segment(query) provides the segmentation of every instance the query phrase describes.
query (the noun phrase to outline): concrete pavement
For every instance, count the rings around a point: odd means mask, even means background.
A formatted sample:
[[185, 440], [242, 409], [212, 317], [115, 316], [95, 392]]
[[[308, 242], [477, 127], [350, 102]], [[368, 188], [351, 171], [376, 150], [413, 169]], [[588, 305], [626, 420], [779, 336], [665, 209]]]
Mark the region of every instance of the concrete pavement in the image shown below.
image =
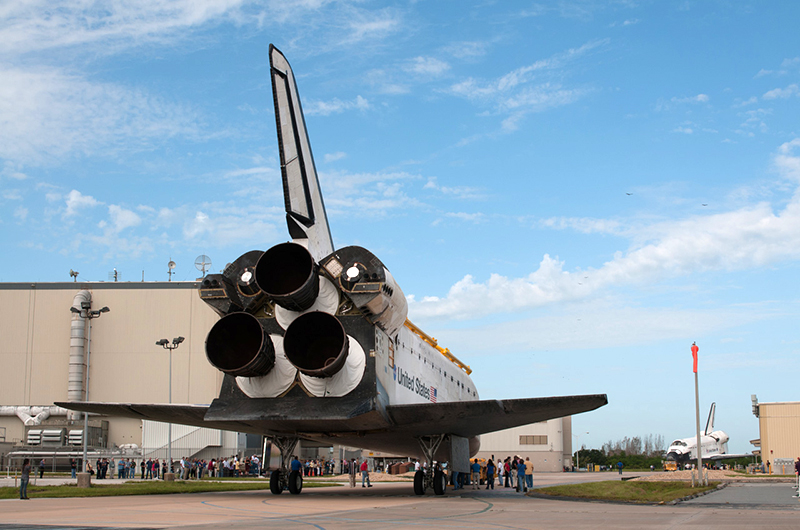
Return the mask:
[[[298, 528], [372, 530], [420, 527], [475, 529], [559, 528], [582, 529], [610, 527], [624, 529], [689, 527], [747, 529], [756, 528], [795, 529], [800, 526], [800, 504], [726, 504], [723, 500], [713, 503], [708, 500], [729, 490], [747, 500], [749, 491], [756, 491], [748, 498], [757, 500], [772, 495], [761, 485], [737, 485], [698, 499], [699, 503], [683, 503], [676, 506], [644, 506], [551, 500], [526, 497], [509, 489], [448, 491], [444, 497], [412, 495], [410, 483], [378, 483], [370, 489], [339, 487], [307, 489], [298, 497], [287, 493], [276, 497], [266, 492], [247, 492], [60, 499], [0, 500], [0, 529], [21, 528], [191, 528], [195, 530], [216, 529], [222, 526], [239, 529]], [[596, 475], [543, 474], [538, 482], [582, 478], [588, 480]], [[791, 485], [766, 485], [766, 488], [777, 487], [792, 493]]]

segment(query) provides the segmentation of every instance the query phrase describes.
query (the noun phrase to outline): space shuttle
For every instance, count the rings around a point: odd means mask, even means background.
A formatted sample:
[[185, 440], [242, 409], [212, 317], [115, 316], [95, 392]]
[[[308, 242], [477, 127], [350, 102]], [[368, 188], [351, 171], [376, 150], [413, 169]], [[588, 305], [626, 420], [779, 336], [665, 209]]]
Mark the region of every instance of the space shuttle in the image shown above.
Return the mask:
[[[728, 434], [720, 430], [714, 430], [715, 412], [716, 404], [712, 402], [705, 429], [700, 432], [700, 441], [702, 460], [712, 461], [745, 457], [752, 457], [752, 454], [729, 454], [727, 444], [729, 438]], [[665, 459], [677, 462], [683, 465], [691, 461], [697, 462], [697, 435], [690, 437], [675, 440], [670, 445], [665, 455]]]
[[205, 347], [208, 361], [225, 374], [218, 397], [209, 405], [187, 405], [73, 402], [60, 404], [72, 410], [221, 429], [261, 435], [281, 451], [281, 466], [270, 473], [270, 490], [274, 494], [302, 492], [302, 474], [290, 471], [290, 460], [299, 439], [326, 445], [338, 444], [418, 458], [428, 463], [414, 477], [414, 492], [420, 496], [431, 490], [438, 495], [444, 494], [446, 478], [435, 462], [447, 462], [450, 469], [468, 473], [469, 458], [478, 452], [481, 434], [594, 410], [608, 403], [606, 394], [481, 401], [467, 365], [408, 320], [406, 297], [387, 266], [369, 250], [356, 246], [334, 247], [293, 71], [284, 55], [271, 44], [269, 53], [286, 217], [290, 239], [265, 251], [253, 250], [241, 255], [218, 274], [207, 274], [199, 288], [199, 295], [220, 317], [207, 334]]

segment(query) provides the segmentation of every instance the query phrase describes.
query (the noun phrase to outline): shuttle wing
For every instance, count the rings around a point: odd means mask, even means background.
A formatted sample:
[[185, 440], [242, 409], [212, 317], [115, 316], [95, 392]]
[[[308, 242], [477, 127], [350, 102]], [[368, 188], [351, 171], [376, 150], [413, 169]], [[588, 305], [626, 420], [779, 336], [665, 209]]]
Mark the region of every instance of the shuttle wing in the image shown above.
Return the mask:
[[387, 406], [386, 412], [394, 424], [415, 435], [422, 435], [434, 432], [445, 432], [465, 437], [473, 436], [593, 410], [607, 404], [607, 396], [603, 394], [522, 399], [467, 401]]
[[111, 402], [59, 402], [61, 407], [71, 410], [118, 417], [124, 417], [143, 420], [149, 420], [162, 422], [230, 430], [231, 426], [225, 422], [208, 422], [203, 419], [209, 407], [205, 405], [148, 404], [115, 403]]
[[[733, 459], [742, 458], [747, 458], [755, 456], [751, 453], [747, 454], [721, 454], [709, 455], [703, 456], [703, 461], [713, 460], [712, 461]], [[692, 461], [696, 461], [695, 457]]]
[[[433, 433], [447, 433], [469, 438], [482, 434], [593, 410], [607, 404], [606, 394], [538, 398], [437, 403], [387, 406], [385, 411], [390, 422], [372, 431], [383, 447], [388, 443], [383, 435], [389, 434], [394, 438], [398, 449], [405, 449], [412, 438]], [[209, 405], [141, 404], [88, 402], [57, 402], [56, 405], [72, 410], [145, 420], [176, 423], [195, 426], [255, 433], [292, 431], [291, 426], [295, 425], [295, 430], [313, 438], [315, 429], [310, 429], [306, 414], [299, 414], [294, 419], [291, 414], [280, 413], [281, 407], [276, 399], [273, 420], [268, 417], [250, 421], [241, 419], [223, 420], [205, 420]], [[369, 449], [372, 434], [367, 427], [360, 435], [362, 444]], [[332, 434], [336, 431], [335, 422], [327, 421], [323, 431]]]
[[270, 60], [273, 91], [287, 222], [290, 235], [295, 242], [304, 244], [316, 261], [332, 253], [334, 248], [322, 197], [295, 79], [288, 61], [278, 49], [270, 44]]

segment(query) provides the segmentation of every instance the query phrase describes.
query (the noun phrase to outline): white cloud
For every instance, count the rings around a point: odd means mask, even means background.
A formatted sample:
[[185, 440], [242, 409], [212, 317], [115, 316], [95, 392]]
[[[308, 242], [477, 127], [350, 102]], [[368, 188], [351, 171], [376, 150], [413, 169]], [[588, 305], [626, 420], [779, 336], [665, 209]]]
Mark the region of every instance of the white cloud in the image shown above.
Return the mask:
[[624, 231], [620, 222], [613, 220], [590, 218], [576, 218], [554, 217], [539, 221], [539, 226], [560, 230], [569, 229], [577, 231], [581, 233], [588, 234], [596, 233], [605, 234], [620, 235]]
[[796, 183], [800, 184], [800, 156], [794, 156], [794, 149], [800, 149], [800, 138], [796, 138], [789, 142], [784, 143], [779, 147], [778, 151], [773, 160], [775, 167], [782, 176]]
[[674, 132], [686, 134], [693, 134], [694, 130], [692, 128], [679, 126], [671, 131]]
[[444, 61], [431, 57], [424, 57], [420, 56], [411, 60], [404, 68], [406, 71], [421, 75], [434, 76], [439, 76], [450, 69], [450, 65]]
[[398, 31], [402, 28], [402, 18], [396, 10], [390, 9], [384, 9], [373, 12], [353, 8], [349, 9], [348, 18], [346, 25], [348, 32], [342, 40], [343, 44], [355, 44], [367, 40], [382, 39]]
[[459, 212], [451, 212], [444, 214], [449, 218], [457, 219], [462, 221], [474, 223], [476, 224], [482, 222], [486, 219], [486, 215], [480, 212], [473, 213]]
[[[512, 321], [465, 327], [437, 329], [436, 336], [441, 343], [457, 353], [468, 352], [474, 355], [496, 351], [518, 351], [531, 352], [611, 348], [651, 344], [661, 341], [700, 336], [720, 330], [731, 329], [753, 322], [757, 322], [776, 312], [777, 308], [768, 304], [728, 307], [713, 311], [676, 308], [621, 307], [618, 300], [602, 299], [578, 303], [555, 314], [548, 308], [546, 313], [538, 311], [535, 316]], [[420, 319], [413, 314], [412, 318], [416, 322]]]
[[452, 187], [439, 185], [436, 177], [430, 177], [423, 187], [423, 189], [435, 190], [443, 194], [453, 196], [462, 199], [482, 199], [486, 197], [485, 192], [475, 187], [458, 186]]
[[733, 106], [734, 108], [743, 107], [749, 105], [754, 104], [758, 102], [758, 98], [754, 96], [746, 100], [741, 101], [734, 104]]
[[19, 169], [21, 168], [16, 164], [14, 164], [10, 161], [5, 161], [2, 170], [0, 170], [0, 177], [3, 177], [15, 180], [25, 180], [29, 177]]
[[[773, 263], [800, 258], [800, 193], [796, 193], [783, 210], [776, 212], [766, 203], [719, 214], [692, 217], [679, 221], [658, 223], [639, 230], [637, 239], [644, 242], [617, 254], [598, 269], [566, 271], [563, 262], [545, 255], [537, 270], [522, 278], [510, 278], [494, 273], [484, 282], [478, 282], [469, 274], [452, 286], [444, 298], [410, 299], [409, 309], [415, 318], [446, 318], [465, 319], [474, 316], [476, 306], [481, 308], [481, 315], [525, 310], [556, 302], [589, 298], [611, 285], [639, 285], [672, 277], [713, 270], [733, 271], [762, 267]], [[800, 186], [800, 157], [795, 153], [800, 147], [800, 138], [780, 145], [773, 159], [775, 167], [783, 177]]]
[[24, 222], [27, 218], [29, 211], [28, 209], [22, 206], [20, 206], [15, 209], [14, 213], [14, 217], [18, 219], [20, 222]]
[[7, 189], [2, 191], [2, 198], [9, 200], [22, 200], [22, 195], [19, 189]]
[[109, 148], [124, 149], [143, 146], [152, 140], [170, 137], [179, 133], [194, 136], [196, 128], [193, 114], [181, 106], [166, 102], [140, 91], [108, 83], [95, 83], [54, 68], [20, 68], [0, 66], [0, 138], [0, 157], [24, 163], [39, 163], [48, 159], [56, 159], [72, 153], [106, 153]]
[[343, 101], [337, 98], [329, 101], [311, 101], [304, 109], [305, 114], [311, 116], [317, 115], [326, 116], [333, 114], [338, 114], [352, 109], [363, 111], [368, 110], [370, 107], [368, 100], [359, 95], [351, 101]]
[[256, 205], [239, 206], [227, 203], [210, 203], [203, 206], [203, 210], [198, 210], [189, 216], [187, 211], [176, 212], [178, 216], [184, 218], [182, 232], [184, 239], [195, 244], [200, 241], [209, 246], [225, 247], [236, 246], [243, 244], [258, 246], [264, 246], [276, 240], [282, 232], [278, 230], [278, 223], [281, 223], [283, 210], [279, 213], [272, 209], [263, 208]]
[[694, 96], [682, 97], [672, 97], [669, 102], [659, 101], [656, 106], [656, 110], [659, 111], [669, 110], [674, 105], [707, 103], [711, 100], [709, 96], [701, 93]]
[[13, 2], [4, 5], [0, 27], [5, 53], [23, 53], [93, 44], [97, 45], [94, 50], [105, 53], [151, 41], [162, 41], [166, 35], [179, 34], [189, 28], [199, 26], [213, 20], [225, 18], [226, 12], [233, 18], [237, 17], [236, 9], [242, 4], [242, 0], [180, 0], [169, 2], [154, 0], [110, 1], [99, 3], [88, 1], [31, 0], [24, 2]]
[[771, 115], [773, 113], [772, 109], [767, 109], [759, 108], [757, 109], [750, 110], [738, 115], [746, 117], [745, 121], [740, 124], [740, 129], [736, 131], [741, 134], [745, 134], [749, 136], [753, 136], [752, 130], [756, 129], [763, 133], [767, 132], [768, 127], [764, 119], [767, 116]]
[[90, 195], [82, 195], [78, 190], [72, 190], [67, 194], [66, 201], [66, 209], [64, 213], [64, 217], [70, 217], [76, 214], [82, 209], [89, 208], [102, 204]]
[[418, 176], [403, 172], [351, 173], [340, 171], [320, 172], [321, 187], [325, 190], [325, 202], [328, 213], [335, 215], [340, 214], [377, 217], [389, 215], [399, 209], [419, 208], [425, 205], [404, 191], [406, 184], [421, 179]]
[[609, 27], [614, 27], [619, 26], [624, 27], [634, 25], [639, 23], [641, 21], [638, 19], [627, 19], [622, 22], [614, 22], [610, 24], [609, 23]]
[[109, 216], [111, 219], [114, 232], [118, 233], [127, 228], [137, 226], [141, 223], [141, 219], [135, 212], [123, 208], [117, 205], [110, 205], [108, 208]]
[[782, 99], [786, 99], [792, 96], [796, 96], [800, 95], [800, 89], [797, 84], [792, 84], [784, 88], [778, 88], [771, 90], [767, 92], [762, 96], [764, 100]]
[[800, 67], [800, 57], [796, 57], [792, 58], [787, 58], [782, 61], [781, 66], [783, 68], [787, 68]]
[[589, 42], [577, 48], [573, 48], [511, 71], [493, 80], [483, 81], [471, 77], [452, 84], [444, 92], [481, 104], [492, 106], [495, 113], [507, 114], [502, 123], [502, 129], [505, 133], [518, 129], [520, 120], [530, 113], [541, 112], [548, 109], [573, 103], [592, 90], [585, 88], [565, 88], [560, 80], [564, 78], [566, 65], [591, 52], [608, 44], [608, 38]]
[[484, 56], [487, 52], [488, 43], [477, 41], [463, 41], [449, 44], [445, 49], [446, 52], [455, 57], [460, 59], [478, 57]]
[[329, 163], [340, 160], [346, 157], [346, 153], [339, 151], [340, 152], [330, 153], [326, 153], [324, 156], [324, 162]]

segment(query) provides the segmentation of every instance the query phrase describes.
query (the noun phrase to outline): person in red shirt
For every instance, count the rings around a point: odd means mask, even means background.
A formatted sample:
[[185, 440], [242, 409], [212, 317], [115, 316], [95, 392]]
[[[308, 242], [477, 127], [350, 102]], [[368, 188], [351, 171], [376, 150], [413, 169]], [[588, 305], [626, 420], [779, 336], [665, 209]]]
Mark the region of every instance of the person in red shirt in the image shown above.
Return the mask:
[[[362, 475], [362, 488], [365, 487], [372, 487], [369, 477], [368, 464], [366, 458], [361, 464], [360, 468]], [[367, 485], [365, 486], [365, 480]]]

